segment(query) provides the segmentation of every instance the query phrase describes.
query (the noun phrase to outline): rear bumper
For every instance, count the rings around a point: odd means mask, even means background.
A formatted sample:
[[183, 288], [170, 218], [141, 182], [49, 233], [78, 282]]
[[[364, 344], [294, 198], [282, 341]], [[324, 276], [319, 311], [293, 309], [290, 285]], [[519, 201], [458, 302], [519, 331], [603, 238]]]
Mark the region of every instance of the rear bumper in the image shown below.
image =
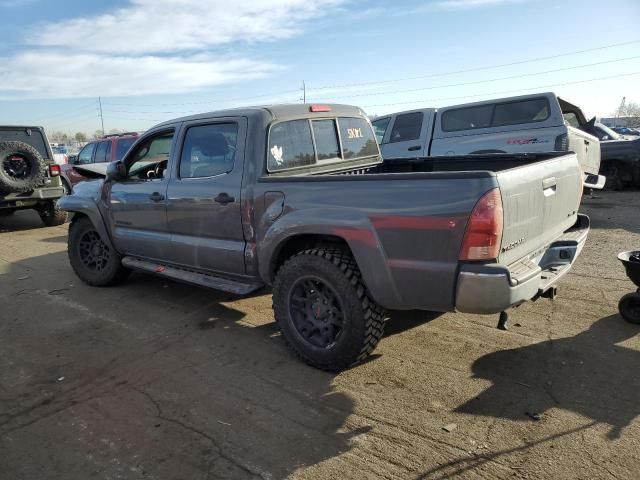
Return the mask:
[[57, 186], [55, 187], [43, 187], [30, 192], [20, 193], [13, 193], [0, 196], [0, 208], [26, 208], [35, 205], [44, 200], [54, 200], [64, 196], [64, 188]]
[[579, 214], [576, 224], [558, 239], [543, 250], [508, 267], [497, 265], [466, 264], [461, 266], [458, 276], [455, 306], [458, 312], [485, 314], [497, 313], [526, 301], [536, 299], [556, 284], [562, 277], [568, 273], [584, 246], [590, 227], [589, 217]]

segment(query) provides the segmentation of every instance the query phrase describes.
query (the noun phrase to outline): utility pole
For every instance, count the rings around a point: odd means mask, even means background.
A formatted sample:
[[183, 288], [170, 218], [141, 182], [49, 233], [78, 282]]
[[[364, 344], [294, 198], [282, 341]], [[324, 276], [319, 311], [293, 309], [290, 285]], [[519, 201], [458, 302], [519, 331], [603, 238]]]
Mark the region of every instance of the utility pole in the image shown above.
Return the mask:
[[302, 85], [303, 98], [302, 96], [303, 103], [307, 104], [306, 103], [306, 84], [304, 80], [303, 80]]
[[622, 98], [622, 100], [618, 108], [616, 116], [616, 126], [618, 126], [617, 123], [618, 118], [622, 115], [624, 108], [625, 108], [626, 98], [624, 95]]
[[101, 97], [98, 98], [99, 102], [99, 106], [100, 116], [101, 122], [102, 132], [103, 138], [105, 134], [104, 125], [103, 114], [101, 101]]

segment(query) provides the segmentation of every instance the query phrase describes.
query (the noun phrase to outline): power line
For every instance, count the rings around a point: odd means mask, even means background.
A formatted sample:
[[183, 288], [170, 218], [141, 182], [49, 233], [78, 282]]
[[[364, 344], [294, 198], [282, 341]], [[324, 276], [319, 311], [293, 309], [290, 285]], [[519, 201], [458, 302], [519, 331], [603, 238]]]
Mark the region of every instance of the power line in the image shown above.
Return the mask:
[[395, 93], [404, 93], [454, 87], [473, 85], [485, 83], [489, 83], [504, 80], [522, 78], [566, 71], [594, 66], [619, 62], [640, 58], [640, 55], [635, 56], [580, 65], [538, 72], [508, 76], [476, 81], [434, 86], [398, 90], [356, 94], [327, 97], [316, 97], [315, 100], [324, 100], [359, 97], [394, 94]]
[[548, 56], [538, 57], [507, 63], [490, 65], [486, 66], [460, 70], [436, 73], [424, 75], [376, 81], [314, 87], [308, 87], [308, 90], [320, 90], [381, 84], [429, 78], [473, 72], [518, 65], [534, 62], [552, 59], [584, 53], [623, 46], [638, 43], [640, 43], [640, 39], [630, 41], [602, 46], [588, 49], [578, 50]]
[[75, 108], [69, 109], [65, 109], [63, 113], [43, 116], [37, 117], [35, 118], [35, 122], [43, 122], [55, 118], [64, 118], [70, 115], [77, 114], [78, 112], [96, 108], [96, 105], [93, 100], [90, 104], [85, 104], [81, 106]]
[[576, 81], [552, 84], [544, 85], [540, 86], [489, 92], [477, 94], [453, 97], [446, 97], [434, 99], [424, 99], [411, 101], [388, 103], [384, 104], [362, 105], [363, 108], [387, 106], [404, 105], [417, 103], [434, 102], [448, 100], [453, 100], [480, 97], [509, 93], [515, 93], [530, 90], [537, 90], [552, 87], [571, 85], [603, 80], [640, 75], [640, 72], [632, 72], [630, 73], [620, 74], [611, 76], [601, 77]]

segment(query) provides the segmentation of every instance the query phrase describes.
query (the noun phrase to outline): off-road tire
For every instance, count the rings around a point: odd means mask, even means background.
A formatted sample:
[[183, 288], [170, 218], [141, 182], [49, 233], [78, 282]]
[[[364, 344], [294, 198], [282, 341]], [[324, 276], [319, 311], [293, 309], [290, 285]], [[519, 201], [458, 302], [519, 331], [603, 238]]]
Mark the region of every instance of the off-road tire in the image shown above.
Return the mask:
[[640, 292], [636, 292], [632, 293], [629, 293], [623, 296], [619, 302], [619, 311], [622, 317], [628, 322], [636, 324], [640, 324]]
[[[41, 185], [46, 174], [47, 165], [37, 150], [31, 146], [23, 142], [15, 141], [7, 141], [5, 142], [0, 142], [0, 193], [18, 193], [31, 191], [37, 189]], [[15, 157], [19, 157], [21, 160], [11, 160]], [[16, 170], [16, 166], [21, 167]]]
[[67, 212], [58, 208], [55, 201], [52, 201], [38, 208], [38, 213], [41, 219], [45, 225], [49, 227], [62, 225], [67, 221], [68, 217]]
[[15, 212], [15, 210], [11, 209], [0, 209], [0, 217], [7, 217], [12, 216]]
[[[106, 286], [115, 285], [125, 280], [131, 271], [121, 265], [121, 256], [110, 248], [107, 244], [103, 242], [98, 232], [91, 221], [87, 216], [73, 219], [69, 229], [68, 242], [68, 255], [71, 266], [78, 277], [85, 283], [92, 286]], [[88, 267], [83, 259], [83, 255], [81, 252], [81, 242], [87, 234], [96, 235], [102, 242], [102, 246], [108, 253], [108, 258], [104, 263], [104, 267], [98, 270]]]
[[[273, 287], [273, 307], [276, 321], [288, 346], [302, 361], [316, 368], [331, 371], [340, 371], [366, 359], [374, 349], [383, 335], [385, 317], [384, 310], [372, 299], [363, 282], [357, 264], [350, 253], [342, 249], [315, 248], [303, 251], [289, 258], [277, 272]], [[294, 286], [299, 279], [311, 275], [321, 279], [335, 291], [344, 311], [344, 327], [333, 345], [328, 348], [318, 348], [306, 341], [294, 325], [289, 306], [290, 299]]]

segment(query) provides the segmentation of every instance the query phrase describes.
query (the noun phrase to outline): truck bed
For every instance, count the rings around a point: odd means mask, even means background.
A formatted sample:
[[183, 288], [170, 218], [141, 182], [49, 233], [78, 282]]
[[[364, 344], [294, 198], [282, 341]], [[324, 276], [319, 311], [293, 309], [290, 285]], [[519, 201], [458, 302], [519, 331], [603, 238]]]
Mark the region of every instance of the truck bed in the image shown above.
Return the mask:
[[[411, 308], [446, 311], [455, 309], [454, 297], [461, 245], [469, 215], [480, 198], [495, 187], [500, 189], [504, 213], [503, 247], [497, 263], [506, 267], [524, 259], [534, 260], [537, 253], [557, 239], [577, 221], [577, 208], [581, 193], [581, 173], [575, 154], [549, 153], [551, 154], [481, 155], [453, 157], [432, 157], [357, 167], [340, 171], [327, 171], [303, 175], [262, 177], [255, 186], [256, 218], [264, 219], [257, 227], [258, 244], [267, 245], [281, 241], [284, 234], [293, 234], [303, 226], [307, 232], [310, 223], [316, 233], [346, 238], [376, 300], [387, 308]], [[270, 199], [273, 192], [283, 192], [275, 208]], [[274, 222], [270, 220], [282, 208], [284, 214]], [[261, 265], [262, 272], [270, 267]]]

